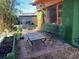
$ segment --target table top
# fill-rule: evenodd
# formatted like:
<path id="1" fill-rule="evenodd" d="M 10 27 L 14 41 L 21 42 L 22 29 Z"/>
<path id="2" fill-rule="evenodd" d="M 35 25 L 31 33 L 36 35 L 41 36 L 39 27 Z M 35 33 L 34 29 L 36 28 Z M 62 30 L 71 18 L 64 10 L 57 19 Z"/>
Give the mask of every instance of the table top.
<path id="1" fill-rule="evenodd" d="M 39 32 L 31 32 L 26 34 L 30 40 L 36 40 L 41 39 L 45 39 L 45 36 Z"/>

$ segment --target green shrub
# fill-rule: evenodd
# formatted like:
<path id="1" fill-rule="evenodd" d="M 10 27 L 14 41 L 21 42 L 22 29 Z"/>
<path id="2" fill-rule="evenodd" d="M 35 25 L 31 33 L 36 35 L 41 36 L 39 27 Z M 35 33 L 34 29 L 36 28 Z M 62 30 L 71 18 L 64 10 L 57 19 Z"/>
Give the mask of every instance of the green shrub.
<path id="1" fill-rule="evenodd" d="M 59 26 L 59 30 L 58 34 L 61 39 L 64 39 L 64 30 L 65 28 L 61 25 Z"/>
<path id="2" fill-rule="evenodd" d="M 59 29 L 59 25 L 55 24 L 46 24 L 46 31 L 51 33 L 55 35 L 58 35 Z"/>

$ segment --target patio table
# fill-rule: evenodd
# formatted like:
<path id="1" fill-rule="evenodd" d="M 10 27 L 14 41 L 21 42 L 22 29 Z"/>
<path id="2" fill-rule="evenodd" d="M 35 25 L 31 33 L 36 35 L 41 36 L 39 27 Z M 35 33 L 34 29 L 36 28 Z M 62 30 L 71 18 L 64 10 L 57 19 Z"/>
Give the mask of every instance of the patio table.
<path id="1" fill-rule="evenodd" d="M 46 47 L 45 43 L 46 37 L 42 34 L 39 32 L 28 32 L 25 37 L 26 38 L 28 39 L 26 39 L 30 44 L 31 42 L 31 46 L 33 46 L 37 41 L 41 41 Z"/>

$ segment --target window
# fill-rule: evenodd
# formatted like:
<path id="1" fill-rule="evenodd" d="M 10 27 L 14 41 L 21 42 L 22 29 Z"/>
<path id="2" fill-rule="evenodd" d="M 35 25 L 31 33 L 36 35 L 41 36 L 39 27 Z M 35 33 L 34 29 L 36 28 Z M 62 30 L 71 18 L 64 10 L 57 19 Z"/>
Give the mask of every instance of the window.
<path id="1" fill-rule="evenodd" d="M 51 6 L 48 8 L 49 14 L 49 19 L 50 23 L 55 23 L 56 21 L 56 6 L 54 5 L 55 6 Z"/>
<path id="2" fill-rule="evenodd" d="M 61 18 L 62 8 L 62 4 L 61 2 L 58 6 L 58 17 L 59 23 L 58 21 L 59 25 L 61 22 Z"/>

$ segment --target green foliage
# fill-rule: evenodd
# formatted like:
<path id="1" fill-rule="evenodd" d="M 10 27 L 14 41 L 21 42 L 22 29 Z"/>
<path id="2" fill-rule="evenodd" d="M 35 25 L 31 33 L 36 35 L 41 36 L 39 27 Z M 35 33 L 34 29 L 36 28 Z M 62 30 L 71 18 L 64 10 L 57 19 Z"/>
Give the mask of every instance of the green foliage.
<path id="1" fill-rule="evenodd" d="M 1 22 L 0 25 L 2 24 L 2 27 L 1 25 L 2 30 L 9 29 L 7 30 L 11 30 L 13 27 L 13 25 L 18 23 L 17 19 L 18 21 L 18 19 L 14 12 L 13 13 L 12 6 L 12 2 L 13 4 L 12 0 L 0 0 L 0 21 L 2 21 L 2 23 Z M 1 30 L 0 28 L 0 32 Z"/>
<path id="2" fill-rule="evenodd" d="M 51 32 L 52 25 L 50 24 L 46 24 L 46 30 L 47 32 Z"/>
<path id="3" fill-rule="evenodd" d="M 59 30 L 58 34 L 61 39 L 64 39 L 64 35 L 65 31 L 64 33 L 65 28 L 61 25 L 59 25 Z"/>
<path id="4" fill-rule="evenodd" d="M 55 24 L 46 24 L 46 31 L 49 32 L 54 33 L 55 31 L 55 33 L 59 31 L 59 25 Z"/>

